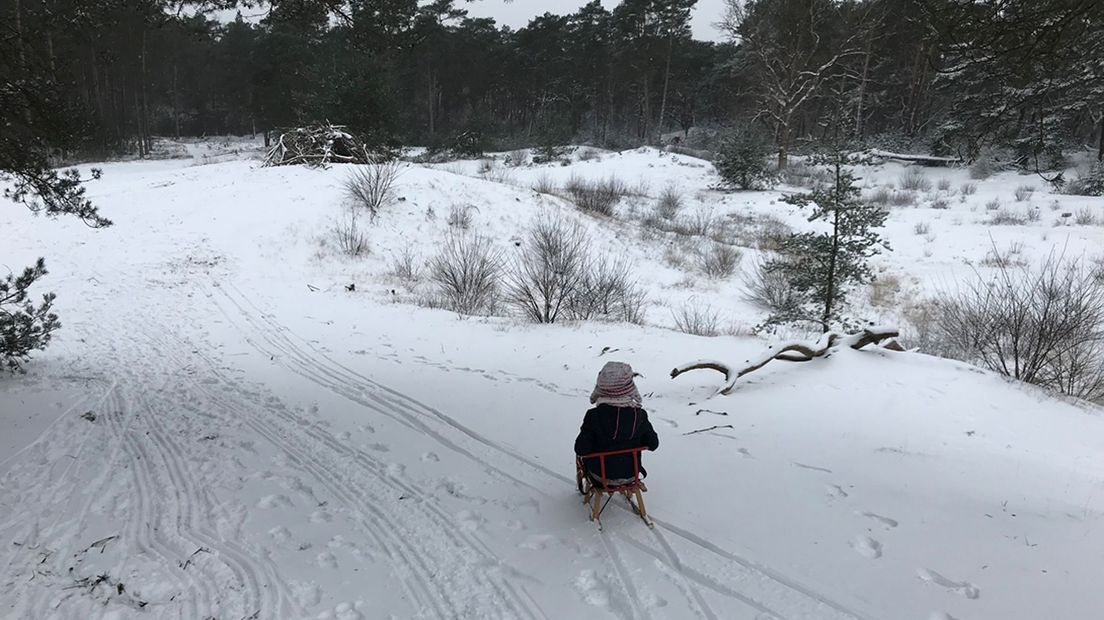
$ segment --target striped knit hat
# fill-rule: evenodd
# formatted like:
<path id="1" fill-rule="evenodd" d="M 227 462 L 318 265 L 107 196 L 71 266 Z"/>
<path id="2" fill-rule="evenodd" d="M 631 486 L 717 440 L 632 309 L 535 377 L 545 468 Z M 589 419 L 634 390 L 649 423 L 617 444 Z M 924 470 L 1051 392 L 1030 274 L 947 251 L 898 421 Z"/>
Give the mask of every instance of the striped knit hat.
<path id="1" fill-rule="evenodd" d="M 606 363 L 599 373 L 597 378 L 596 385 L 590 397 L 591 404 L 607 404 L 620 407 L 641 407 L 641 397 L 634 382 L 635 373 L 628 363 L 610 361 Z"/>

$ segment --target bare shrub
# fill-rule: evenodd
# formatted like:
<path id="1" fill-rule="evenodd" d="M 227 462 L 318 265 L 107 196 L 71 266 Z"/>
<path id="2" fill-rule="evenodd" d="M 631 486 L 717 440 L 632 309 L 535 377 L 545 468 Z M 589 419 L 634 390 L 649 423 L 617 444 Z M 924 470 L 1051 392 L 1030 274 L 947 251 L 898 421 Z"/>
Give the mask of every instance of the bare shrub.
<path id="1" fill-rule="evenodd" d="M 1027 222 L 1032 223 L 1037 222 L 1041 220 L 1041 211 L 1036 207 L 1028 206 L 1024 212 L 1024 217 Z"/>
<path id="2" fill-rule="evenodd" d="M 667 186 L 662 192 L 656 203 L 656 212 L 659 217 L 669 220 L 674 219 L 683 206 L 682 195 L 676 187 L 672 186 Z"/>
<path id="3" fill-rule="evenodd" d="M 361 218 L 361 209 L 355 205 L 351 205 L 344 210 L 344 214 L 334 224 L 332 232 L 338 247 L 345 254 L 351 256 L 360 256 L 369 252 L 368 238 L 363 229 Z"/>
<path id="4" fill-rule="evenodd" d="M 708 249 L 699 253 L 699 267 L 705 275 L 711 278 L 724 278 L 732 275 L 740 265 L 742 254 L 737 248 L 727 244 L 711 242 Z"/>
<path id="5" fill-rule="evenodd" d="M 572 177 L 565 186 L 564 189 L 572 201 L 581 210 L 599 215 L 610 216 L 614 215 L 614 208 L 619 201 L 629 193 L 623 182 L 613 177 L 602 180 L 587 180 L 576 177 Z"/>
<path id="6" fill-rule="evenodd" d="M 1104 285 L 1080 259 L 1071 260 L 1052 253 L 1038 268 L 1030 269 L 1000 265 L 991 281 L 978 273 L 975 279 L 941 295 L 936 325 L 947 355 L 979 364 L 1004 375 L 1073 396 L 1090 400 L 1104 399 Z"/>
<path id="7" fill-rule="evenodd" d="M 774 217 L 768 217 L 758 222 L 756 233 L 755 246 L 759 250 L 771 252 L 776 252 L 782 249 L 786 241 L 793 233 L 792 228 L 782 220 Z"/>
<path id="8" fill-rule="evenodd" d="M 1001 205 L 998 199 L 994 199 L 987 202 L 985 206 L 986 210 L 991 211 L 995 211 L 1000 209 Z"/>
<path id="9" fill-rule="evenodd" d="M 465 233 L 459 234 L 449 234 L 442 251 L 430 261 L 430 278 L 437 286 L 439 296 L 444 306 L 456 312 L 467 314 L 493 313 L 498 300 L 498 282 L 502 269 L 502 259 L 489 238 L 476 234 Z"/>
<path id="10" fill-rule="evenodd" d="M 901 288 L 900 281 L 897 276 L 889 274 L 882 274 L 869 283 L 869 300 L 872 305 L 878 307 L 891 307 L 895 305 L 896 300 Z"/>
<path id="11" fill-rule="evenodd" d="M 791 286 L 782 269 L 778 268 L 777 259 L 771 260 L 758 260 L 751 271 L 747 272 L 744 278 L 744 283 L 746 288 L 745 299 L 761 308 L 770 312 L 772 316 L 781 318 L 794 316 L 799 313 L 803 301 L 799 293 Z"/>
<path id="12" fill-rule="evenodd" d="M 1016 202 L 1022 202 L 1032 196 L 1035 190 L 1034 186 L 1026 185 L 1020 185 L 1014 190 L 1014 195 Z"/>
<path id="13" fill-rule="evenodd" d="M 947 177 L 943 177 L 938 180 L 937 185 L 937 189 L 941 191 L 949 191 L 951 188 L 951 182 Z"/>
<path id="14" fill-rule="evenodd" d="M 930 179 L 927 178 L 923 171 L 918 168 L 908 168 L 899 178 L 899 184 L 902 190 L 927 192 L 931 190 L 932 185 Z"/>
<path id="15" fill-rule="evenodd" d="M 542 213 L 535 219 L 520 253 L 513 262 L 506 278 L 506 300 L 529 319 L 541 323 L 554 323 L 576 293 L 586 273 L 589 248 L 589 243 L 584 230 L 579 224 L 560 218 L 555 218 L 547 213 Z"/>
<path id="16" fill-rule="evenodd" d="M 889 200 L 890 206 L 898 207 L 913 206 L 917 204 L 917 198 L 914 192 L 910 191 L 893 191 L 890 196 Z"/>
<path id="17" fill-rule="evenodd" d="M 982 261 L 983 265 L 990 267 L 1004 268 L 1014 266 L 1023 266 L 1028 263 L 1022 258 L 1023 244 L 1018 242 L 1010 244 L 1004 251 L 994 245 L 987 253 L 986 256 Z"/>
<path id="18" fill-rule="evenodd" d="M 504 161 L 505 164 L 515 167 L 523 166 L 527 163 L 529 156 L 527 149 L 517 149 L 507 154 Z"/>
<path id="19" fill-rule="evenodd" d="M 700 303 L 692 299 L 671 311 L 676 330 L 692 335 L 712 337 L 719 334 L 720 317 L 719 312 L 715 310 L 707 303 Z"/>
<path id="20" fill-rule="evenodd" d="M 480 176 L 485 180 L 496 183 L 503 184 L 512 184 L 513 180 L 513 176 L 509 168 L 503 167 L 497 167 L 492 165 L 490 168 L 480 172 Z"/>
<path id="21" fill-rule="evenodd" d="M 678 219 L 679 226 L 684 234 L 695 236 L 706 236 L 712 229 L 715 224 L 715 219 L 712 210 L 707 208 L 702 208 L 697 210 L 692 214 Z"/>
<path id="22" fill-rule="evenodd" d="M 604 255 L 597 257 L 591 255 L 588 259 L 584 275 L 575 292 L 568 301 L 567 311 L 571 318 L 583 320 L 601 318 L 639 324 L 643 322 L 647 301 L 646 292 L 631 275 L 631 263 L 626 259 L 612 259 Z"/>
<path id="23" fill-rule="evenodd" d="M 783 182 L 788 185 L 811 188 L 828 181 L 830 176 L 827 170 L 817 167 L 809 166 L 800 160 L 795 162 L 791 162 L 786 167 L 779 171 Z"/>
<path id="24" fill-rule="evenodd" d="M 552 195 L 556 193 L 558 189 L 554 182 L 546 173 L 537 178 L 537 181 L 530 187 L 535 191 L 542 194 Z"/>
<path id="25" fill-rule="evenodd" d="M 969 167 L 970 178 L 976 180 L 982 180 L 987 179 L 993 175 L 996 171 L 996 165 L 992 158 L 984 154 L 976 159 Z"/>
<path id="26" fill-rule="evenodd" d="M 882 207 L 890 206 L 892 197 L 892 193 L 890 189 L 881 185 L 866 195 L 866 202 L 869 204 Z"/>
<path id="27" fill-rule="evenodd" d="M 473 219 L 472 212 L 479 209 L 473 205 L 466 205 L 454 204 L 450 206 L 450 212 L 447 222 L 450 227 L 458 228 L 465 231 L 470 229 Z"/>
<path id="28" fill-rule="evenodd" d="M 929 234 L 930 230 L 930 225 L 926 222 L 919 222 L 914 225 L 914 234 L 919 235 L 925 235 Z"/>
<path id="29" fill-rule="evenodd" d="M 1075 224 L 1083 226 L 1091 226 L 1097 224 L 1097 219 L 1094 213 L 1091 209 L 1086 207 L 1078 210 L 1075 215 Z"/>
<path id="30" fill-rule="evenodd" d="M 938 210 L 944 210 L 949 208 L 949 204 L 948 200 L 942 197 L 938 197 L 933 199 L 931 203 L 931 208 Z"/>
<path id="31" fill-rule="evenodd" d="M 420 261 L 410 246 L 406 246 L 393 257 L 391 264 L 391 274 L 403 281 L 410 283 L 415 282 L 419 279 L 421 274 Z"/>
<path id="32" fill-rule="evenodd" d="M 591 161 L 600 159 L 601 155 L 598 150 L 584 147 L 578 150 L 577 157 L 579 161 Z"/>
<path id="33" fill-rule="evenodd" d="M 961 194 L 967 196 L 975 194 L 977 190 L 977 185 L 973 183 L 965 183 L 960 186 L 960 190 Z"/>
<path id="34" fill-rule="evenodd" d="M 357 205 L 367 209 L 372 218 L 377 217 L 380 210 L 390 202 L 394 197 L 395 184 L 402 171 L 401 164 L 397 159 L 383 162 L 353 167 L 344 184 L 346 195 Z"/>
<path id="35" fill-rule="evenodd" d="M 991 216 L 988 222 L 991 225 L 1024 225 L 1027 221 L 1026 215 L 1018 214 L 1006 209 L 999 209 Z"/>

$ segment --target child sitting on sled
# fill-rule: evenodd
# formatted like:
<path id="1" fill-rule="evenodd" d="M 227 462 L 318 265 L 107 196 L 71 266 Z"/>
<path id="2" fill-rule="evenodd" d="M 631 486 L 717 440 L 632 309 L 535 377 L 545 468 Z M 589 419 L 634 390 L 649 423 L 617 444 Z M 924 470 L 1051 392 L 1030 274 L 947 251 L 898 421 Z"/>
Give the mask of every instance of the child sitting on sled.
<path id="1" fill-rule="evenodd" d="M 596 406 L 587 411 L 574 447 L 576 455 L 581 456 L 594 453 L 644 447 L 654 451 L 658 448 L 658 437 L 649 420 L 647 413 L 641 406 L 641 397 L 634 381 L 635 374 L 630 365 L 622 362 L 607 362 L 598 375 L 596 384 L 589 401 Z M 605 480 L 600 479 L 599 463 L 597 458 L 585 459 L 585 467 L 592 478 L 611 488 L 632 482 L 634 475 L 633 454 L 622 454 L 605 458 Z M 640 468 L 641 478 L 647 475 L 641 463 Z"/>

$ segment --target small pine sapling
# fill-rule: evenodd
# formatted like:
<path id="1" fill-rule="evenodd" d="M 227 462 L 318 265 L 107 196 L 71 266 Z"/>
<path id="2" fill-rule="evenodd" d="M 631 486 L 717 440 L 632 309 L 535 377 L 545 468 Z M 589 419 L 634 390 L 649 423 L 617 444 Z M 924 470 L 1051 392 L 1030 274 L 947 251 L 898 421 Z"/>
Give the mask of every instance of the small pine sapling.
<path id="1" fill-rule="evenodd" d="M 846 299 L 846 294 L 851 287 L 871 281 L 873 275 L 868 259 L 889 247 L 876 230 L 884 225 L 888 211 L 864 201 L 855 177 L 849 167 L 860 162 L 854 157 L 841 151 L 816 157 L 813 163 L 828 167 L 832 181 L 809 192 L 784 197 L 783 202 L 811 210 L 809 222 L 823 221 L 829 225 L 828 231 L 793 234 L 783 242 L 783 251 L 790 259 L 771 266 L 780 270 L 793 288 L 801 293 L 807 301 L 804 315 L 818 322 L 826 332 L 832 322 L 839 319 L 840 308 Z"/>

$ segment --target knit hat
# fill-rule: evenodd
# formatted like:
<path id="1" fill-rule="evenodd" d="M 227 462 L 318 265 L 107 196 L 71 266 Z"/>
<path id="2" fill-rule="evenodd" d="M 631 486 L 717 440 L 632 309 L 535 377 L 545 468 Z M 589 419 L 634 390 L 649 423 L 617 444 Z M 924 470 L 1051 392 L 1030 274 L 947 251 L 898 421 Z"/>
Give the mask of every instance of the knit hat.
<path id="1" fill-rule="evenodd" d="M 641 407 L 641 397 L 634 381 L 635 374 L 630 365 L 626 363 L 610 361 L 606 363 L 599 373 L 597 378 L 596 385 L 590 397 L 590 402 L 594 404 L 607 404 L 620 407 Z"/>

